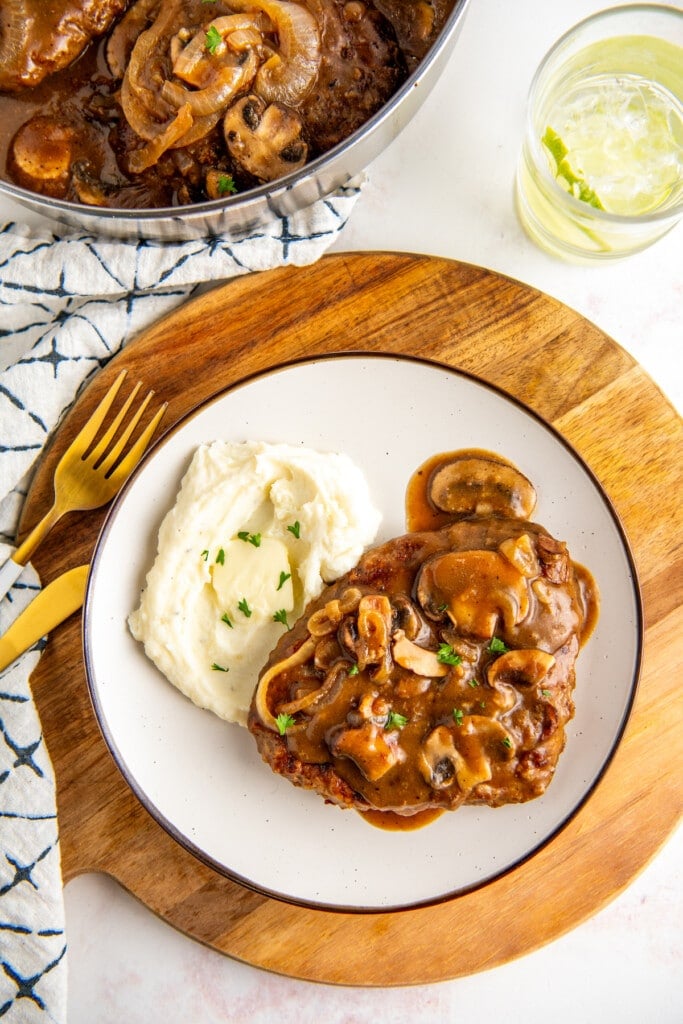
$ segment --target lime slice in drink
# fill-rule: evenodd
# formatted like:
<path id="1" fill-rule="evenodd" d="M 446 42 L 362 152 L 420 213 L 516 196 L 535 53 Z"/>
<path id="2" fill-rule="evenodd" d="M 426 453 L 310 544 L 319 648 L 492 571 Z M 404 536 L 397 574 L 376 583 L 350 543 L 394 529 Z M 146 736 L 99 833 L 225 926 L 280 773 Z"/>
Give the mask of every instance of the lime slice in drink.
<path id="1" fill-rule="evenodd" d="M 568 160 L 569 152 L 565 144 L 557 133 L 548 125 L 541 141 L 555 162 L 555 175 L 559 183 L 578 199 L 598 209 L 604 209 L 599 197 L 586 181 L 573 170 Z"/>
<path id="2" fill-rule="evenodd" d="M 663 207 L 680 192 L 683 175 L 683 108 L 677 98 L 665 87 L 634 74 L 613 75 L 601 72 L 579 82 L 558 100 L 548 120 L 549 126 L 541 139 L 550 156 L 557 182 L 579 199 L 599 209 L 626 216 L 637 216 Z"/>

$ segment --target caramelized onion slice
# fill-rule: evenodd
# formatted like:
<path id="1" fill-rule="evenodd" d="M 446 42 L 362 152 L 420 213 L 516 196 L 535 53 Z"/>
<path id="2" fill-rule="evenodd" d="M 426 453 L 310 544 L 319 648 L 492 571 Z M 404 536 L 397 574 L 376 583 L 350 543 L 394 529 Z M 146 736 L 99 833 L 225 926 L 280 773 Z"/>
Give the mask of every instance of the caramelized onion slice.
<path id="1" fill-rule="evenodd" d="M 319 71 L 321 59 L 321 34 L 317 21 L 308 9 L 302 5 L 288 0 L 230 0 L 231 7 L 242 11 L 256 8 L 266 14 L 275 27 L 279 42 L 279 52 L 271 56 L 261 67 L 256 77 L 256 92 L 269 103 L 278 102 L 288 105 L 295 105 L 302 100 L 313 84 Z"/>
<path id="2" fill-rule="evenodd" d="M 222 68 L 217 74 L 212 83 L 203 89 L 188 89 L 174 82 L 165 81 L 160 92 L 163 98 L 177 108 L 187 104 L 195 117 L 201 117 L 221 112 L 234 96 L 243 88 L 248 87 L 257 71 L 258 64 L 253 51 L 242 64 L 235 63 Z"/>
<path id="3" fill-rule="evenodd" d="M 189 105 L 182 106 L 173 121 L 158 135 L 146 143 L 142 148 L 132 151 L 128 156 L 128 171 L 133 174 L 138 174 L 158 162 L 159 158 L 190 130 L 194 121 Z"/>
<path id="4" fill-rule="evenodd" d="M 327 674 L 321 686 L 313 690 L 296 700 L 281 704 L 279 710 L 283 713 L 293 715 L 299 712 L 314 709 L 331 691 L 339 681 L 348 675 L 350 664 L 346 661 L 341 661 L 334 664 Z"/>
<path id="5" fill-rule="evenodd" d="M 262 676 L 258 683 L 254 698 L 255 709 L 262 724 L 273 731 L 279 732 L 276 720 L 269 709 L 267 700 L 269 688 L 273 680 L 291 667 L 302 665 L 313 655 L 315 648 L 315 641 L 309 638 L 292 654 L 287 658 L 274 664 Z"/>

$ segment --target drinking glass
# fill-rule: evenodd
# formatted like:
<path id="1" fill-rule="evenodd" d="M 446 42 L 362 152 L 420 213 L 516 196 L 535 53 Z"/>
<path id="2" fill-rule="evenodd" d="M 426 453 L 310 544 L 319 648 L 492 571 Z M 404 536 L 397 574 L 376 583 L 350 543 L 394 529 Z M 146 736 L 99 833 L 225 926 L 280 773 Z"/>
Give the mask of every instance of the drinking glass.
<path id="1" fill-rule="evenodd" d="M 544 58 L 530 86 L 525 134 L 516 180 L 516 201 L 519 218 L 531 239 L 554 255 L 581 262 L 619 258 L 647 247 L 675 226 L 683 215 L 683 10 L 671 6 L 639 4 L 607 9 L 584 20 L 560 38 Z"/>

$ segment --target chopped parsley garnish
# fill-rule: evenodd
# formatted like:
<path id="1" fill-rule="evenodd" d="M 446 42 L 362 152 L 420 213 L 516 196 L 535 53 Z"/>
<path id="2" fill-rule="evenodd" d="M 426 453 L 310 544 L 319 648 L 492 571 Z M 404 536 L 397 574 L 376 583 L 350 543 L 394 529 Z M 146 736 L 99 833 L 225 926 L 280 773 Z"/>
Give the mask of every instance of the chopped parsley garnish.
<path id="1" fill-rule="evenodd" d="M 502 639 L 494 636 L 491 639 L 486 649 L 488 653 L 500 654 L 507 653 L 509 649 Z"/>
<path id="2" fill-rule="evenodd" d="M 201 558 L 205 561 L 207 561 L 209 553 L 208 549 L 204 549 L 201 553 Z"/>
<path id="3" fill-rule="evenodd" d="M 233 628 L 233 624 L 227 613 L 224 613 L 221 618 L 221 621 L 231 628 Z"/>
<path id="4" fill-rule="evenodd" d="M 447 603 L 443 603 L 438 606 L 437 611 L 441 612 L 442 613 L 447 610 L 448 606 L 448 604 Z"/>
<path id="5" fill-rule="evenodd" d="M 214 25 L 210 25 L 208 30 L 205 36 L 206 48 L 211 54 L 215 54 L 217 49 L 222 42 L 222 38 L 221 34 Z"/>
<path id="6" fill-rule="evenodd" d="M 250 543 L 255 547 L 259 547 L 261 543 L 261 534 L 259 533 L 254 534 L 247 531 L 239 531 L 237 535 L 238 539 Z"/>
<path id="7" fill-rule="evenodd" d="M 441 663 L 452 665 L 460 665 L 462 660 L 460 656 L 455 651 L 451 645 L 447 643 L 441 643 L 437 653 L 437 660 Z"/>
<path id="8" fill-rule="evenodd" d="M 290 628 L 289 624 L 287 620 L 287 614 L 284 608 L 277 611 L 273 614 L 273 621 L 282 623 L 284 625 L 289 629 Z"/>
<path id="9" fill-rule="evenodd" d="M 288 728 L 295 724 L 295 720 L 293 716 L 285 713 L 280 713 L 275 719 L 280 735 L 284 735 Z"/>
<path id="10" fill-rule="evenodd" d="M 223 548 L 220 548 L 217 554 L 216 559 L 216 563 L 223 565 L 225 561 L 225 553 Z"/>
<path id="11" fill-rule="evenodd" d="M 291 574 L 280 571 L 279 582 L 276 589 L 279 591 L 287 580 L 291 578 Z"/>
<path id="12" fill-rule="evenodd" d="M 543 689 L 542 688 L 541 693 L 544 697 L 550 697 L 551 695 L 551 691 L 547 689 Z"/>
<path id="13" fill-rule="evenodd" d="M 349 677 L 350 676 L 354 676 L 359 674 L 359 667 L 357 663 L 354 663 L 350 668 L 348 672 Z"/>
<path id="14" fill-rule="evenodd" d="M 463 721 L 464 713 L 461 708 L 453 708 L 453 717 L 455 722 L 458 726 L 462 725 Z"/>
<path id="15" fill-rule="evenodd" d="M 473 688 L 476 688 L 479 684 L 477 680 L 473 677 L 468 680 L 468 685 Z"/>
<path id="16" fill-rule="evenodd" d="M 233 194 L 237 192 L 237 187 L 231 174 L 220 174 L 217 180 L 217 190 L 220 195 Z M 210 0 L 210 2 L 214 2 L 214 0 Z"/>
<path id="17" fill-rule="evenodd" d="M 247 618 L 252 616 L 252 611 L 249 606 L 246 598 L 242 598 L 238 603 L 238 608 Z"/>
<path id="18" fill-rule="evenodd" d="M 408 722 L 408 718 L 400 713 L 391 710 L 388 715 L 385 725 L 385 729 L 388 730 L 396 728 L 399 729 L 403 728 Z"/>
<path id="19" fill-rule="evenodd" d="M 296 539 L 300 539 L 300 523 L 297 519 L 294 524 L 287 525 L 287 529 Z"/>
<path id="20" fill-rule="evenodd" d="M 213 671 L 227 672 L 230 670 L 229 669 L 218 664 L 214 662 L 211 667 Z"/>
<path id="21" fill-rule="evenodd" d="M 505 736 L 502 741 L 503 746 L 508 749 L 512 749 L 512 742 L 509 736 Z"/>

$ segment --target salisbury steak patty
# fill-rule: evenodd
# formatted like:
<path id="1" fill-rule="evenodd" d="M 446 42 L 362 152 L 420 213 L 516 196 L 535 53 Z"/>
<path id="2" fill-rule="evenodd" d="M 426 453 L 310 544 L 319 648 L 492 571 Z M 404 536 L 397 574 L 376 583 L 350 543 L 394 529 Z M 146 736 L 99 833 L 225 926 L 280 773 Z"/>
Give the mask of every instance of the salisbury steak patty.
<path id="1" fill-rule="evenodd" d="M 278 644 L 264 669 L 254 695 L 248 723 L 262 756 L 275 772 L 341 806 L 411 815 L 430 808 L 453 809 L 464 803 L 498 805 L 529 800 L 543 793 L 551 780 L 565 742 L 565 725 L 573 715 L 574 664 L 580 647 L 590 601 L 587 578 L 574 567 L 566 547 L 538 525 L 520 518 L 498 515 L 474 515 L 438 529 L 409 533 L 368 552 L 350 573 L 329 586 Z"/>

